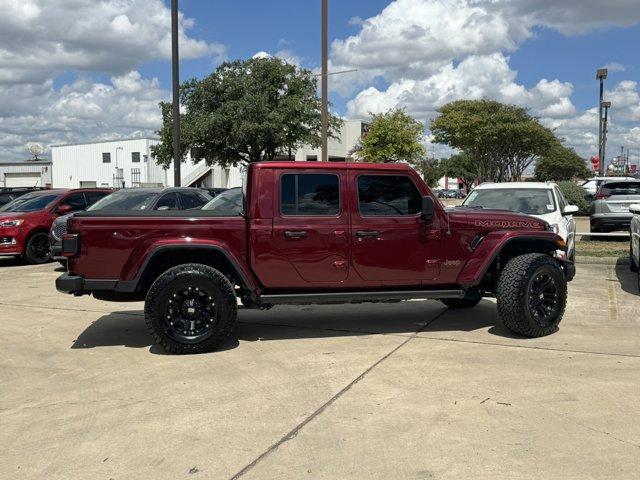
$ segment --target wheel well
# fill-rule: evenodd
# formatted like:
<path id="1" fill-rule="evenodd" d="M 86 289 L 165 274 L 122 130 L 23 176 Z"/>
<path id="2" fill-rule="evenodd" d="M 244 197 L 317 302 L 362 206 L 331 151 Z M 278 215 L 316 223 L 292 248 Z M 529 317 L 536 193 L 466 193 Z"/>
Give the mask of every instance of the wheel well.
<path id="1" fill-rule="evenodd" d="M 247 287 L 237 269 L 225 254 L 216 249 L 210 248 L 171 248 L 160 251 L 154 254 L 146 265 L 137 285 L 137 290 L 146 292 L 157 278 L 166 271 L 176 266 L 189 263 L 196 263 L 206 265 L 214 268 L 222 273 L 230 280 L 233 285 L 240 286 L 242 290 Z"/>
<path id="2" fill-rule="evenodd" d="M 33 236 L 39 233 L 44 233 L 48 235 L 49 235 L 49 231 L 45 228 L 41 227 L 36 227 L 27 234 L 24 241 L 23 253 L 26 252 L 26 248 L 29 242 Z"/>
<path id="3" fill-rule="evenodd" d="M 500 274 L 505 265 L 513 258 L 522 255 L 532 253 L 540 253 L 552 256 L 558 248 L 552 241 L 540 239 L 523 238 L 519 238 L 511 241 L 504 245 L 489 267 L 480 284 L 480 288 L 485 291 L 494 293 L 497 282 Z"/>

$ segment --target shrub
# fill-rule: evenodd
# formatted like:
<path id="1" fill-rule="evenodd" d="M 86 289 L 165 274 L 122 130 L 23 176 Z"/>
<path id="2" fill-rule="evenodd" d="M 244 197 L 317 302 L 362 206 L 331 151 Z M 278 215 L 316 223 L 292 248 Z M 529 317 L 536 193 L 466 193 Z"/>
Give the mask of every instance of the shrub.
<path id="1" fill-rule="evenodd" d="M 588 215 L 589 203 L 586 198 L 586 191 L 580 186 L 571 181 L 562 181 L 557 183 L 558 186 L 569 204 L 578 206 L 580 210 L 579 215 Z"/>

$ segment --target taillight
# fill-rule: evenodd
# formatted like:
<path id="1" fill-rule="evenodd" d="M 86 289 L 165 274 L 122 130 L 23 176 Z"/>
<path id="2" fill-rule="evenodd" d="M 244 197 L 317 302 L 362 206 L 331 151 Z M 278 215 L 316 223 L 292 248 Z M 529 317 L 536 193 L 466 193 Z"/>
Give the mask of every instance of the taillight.
<path id="1" fill-rule="evenodd" d="M 80 234 L 70 234 L 68 233 L 63 236 L 62 241 L 62 255 L 65 257 L 74 257 L 80 253 Z"/>
<path id="2" fill-rule="evenodd" d="M 604 190 L 599 190 L 596 194 L 596 199 L 605 199 L 611 196 L 610 195 L 608 192 L 606 194 Z"/>

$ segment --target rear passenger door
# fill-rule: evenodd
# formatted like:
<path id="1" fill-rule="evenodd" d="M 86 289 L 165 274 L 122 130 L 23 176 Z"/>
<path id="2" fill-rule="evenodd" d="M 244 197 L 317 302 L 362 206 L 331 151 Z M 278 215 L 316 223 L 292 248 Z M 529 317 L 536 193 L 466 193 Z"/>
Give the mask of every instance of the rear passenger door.
<path id="1" fill-rule="evenodd" d="M 298 287 L 305 284 L 334 286 L 347 278 L 349 272 L 348 211 L 343 198 L 343 190 L 346 180 L 346 170 L 299 170 L 291 171 L 284 169 L 275 171 L 276 189 L 276 201 L 274 207 L 272 253 L 269 271 L 266 276 L 260 275 L 269 287 Z"/>

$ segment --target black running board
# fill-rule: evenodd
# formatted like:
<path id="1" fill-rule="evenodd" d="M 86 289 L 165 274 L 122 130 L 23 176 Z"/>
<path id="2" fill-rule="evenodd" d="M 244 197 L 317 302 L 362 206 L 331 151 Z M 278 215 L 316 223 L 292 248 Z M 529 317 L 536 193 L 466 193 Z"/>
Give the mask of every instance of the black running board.
<path id="1" fill-rule="evenodd" d="M 342 292 L 320 293 L 282 294 L 266 295 L 260 296 L 260 304 L 282 305 L 280 304 L 308 304 L 337 303 L 364 302 L 380 302 L 397 300 L 424 299 L 461 298 L 465 295 L 464 290 L 419 290 L 417 291 L 385 291 L 363 292 Z"/>

